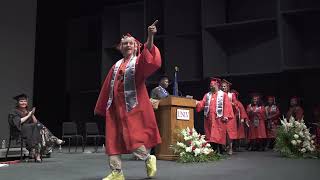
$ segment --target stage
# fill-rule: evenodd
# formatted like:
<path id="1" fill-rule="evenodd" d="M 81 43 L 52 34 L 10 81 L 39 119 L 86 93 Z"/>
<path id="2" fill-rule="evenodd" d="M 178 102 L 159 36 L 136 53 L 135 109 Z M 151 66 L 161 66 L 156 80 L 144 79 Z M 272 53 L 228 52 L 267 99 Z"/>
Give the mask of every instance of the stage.
<path id="1" fill-rule="evenodd" d="M 312 159 L 287 159 L 279 157 L 276 153 L 270 152 L 242 152 L 235 154 L 231 157 L 218 162 L 194 164 L 181 164 L 170 161 L 158 161 L 158 180 L 182 180 L 186 179 L 195 180 L 278 180 L 288 179 L 292 180 L 311 179 L 318 179 L 320 170 L 320 160 Z M 65 148 L 63 153 L 53 152 L 51 158 L 45 158 L 43 163 L 20 163 L 0 168 L 0 179 L 21 180 L 73 180 L 101 180 L 109 171 L 106 163 L 107 159 L 101 150 L 97 153 L 68 153 Z M 123 163 L 124 171 L 127 180 L 137 180 L 146 178 L 144 166 L 144 162 L 140 161 L 131 160 L 131 155 L 125 155 Z"/>

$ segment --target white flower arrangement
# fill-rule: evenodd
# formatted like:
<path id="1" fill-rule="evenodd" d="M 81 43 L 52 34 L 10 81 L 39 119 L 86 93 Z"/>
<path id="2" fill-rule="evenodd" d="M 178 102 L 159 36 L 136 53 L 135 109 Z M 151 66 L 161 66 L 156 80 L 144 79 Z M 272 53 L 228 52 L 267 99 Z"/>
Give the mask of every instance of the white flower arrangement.
<path id="1" fill-rule="evenodd" d="M 220 159 L 219 156 L 214 151 L 211 147 L 211 146 L 205 139 L 205 135 L 202 135 L 198 133 L 197 132 L 194 128 L 191 129 L 187 127 L 186 129 L 182 129 L 179 133 L 178 136 L 180 140 L 180 141 L 175 142 L 177 143 L 171 146 L 171 147 L 174 151 L 175 154 L 179 155 L 179 157 L 178 161 L 183 162 L 201 162 L 212 161 Z"/>
<path id="2" fill-rule="evenodd" d="M 297 146 L 297 141 L 296 140 L 292 140 L 291 143 L 291 144 L 295 146 L 296 144 Z"/>
<path id="3" fill-rule="evenodd" d="M 302 118 L 301 122 L 297 121 L 292 117 L 288 121 L 285 117 L 281 121 L 281 125 L 278 129 L 275 149 L 281 153 L 283 155 L 289 157 L 303 157 L 307 154 L 312 154 L 314 153 L 316 149 L 314 139 L 316 137 L 311 135 L 309 130 L 305 124 L 303 119 Z"/>

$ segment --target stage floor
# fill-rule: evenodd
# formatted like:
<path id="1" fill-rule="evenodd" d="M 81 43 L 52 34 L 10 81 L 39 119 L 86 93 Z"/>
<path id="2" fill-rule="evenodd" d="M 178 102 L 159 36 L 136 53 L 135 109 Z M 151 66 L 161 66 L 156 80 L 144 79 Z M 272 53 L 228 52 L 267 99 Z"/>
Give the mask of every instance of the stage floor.
<path id="1" fill-rule="evenodd" d="M 192 180 L 282 180 L 284 179 L 297 180 L 318 179 L 320 170 L 320 160 L 312 159 L 287 159 L 279 157 L 276 153 L 270 152 L 240 152 L 235 154 L 230 158 L 218 162 L 193 164 L 181 164 L 169 161 L 158 161 L 158 180 L 183 180 L 187 179 Z M 8 179 L 13 180 L 93 180 L 101 180 L 109 171 L 106 163 L 107 161 L 105 154 L 100 151 L 99 153 L 67 153 L 65 149 L 63 153 L 54 152 L 50 158 L 46 158 L 43 163 L 20 163 L 0 168 L 0 180 Z M 130 155 L 125 155 L 123 163 L 123 168 L 127 180 L 137 180 L 146 178 L 144 164 L 144 162 L 132 160 Z"/>

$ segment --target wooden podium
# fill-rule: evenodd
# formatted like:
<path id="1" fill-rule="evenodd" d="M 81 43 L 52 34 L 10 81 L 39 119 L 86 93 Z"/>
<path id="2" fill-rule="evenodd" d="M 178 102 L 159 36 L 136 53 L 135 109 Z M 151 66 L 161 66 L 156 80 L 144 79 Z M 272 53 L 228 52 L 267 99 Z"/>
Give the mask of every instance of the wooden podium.
<path id="1" fill-rule="evenodd" d="M 172 96 L 167 97 L 167 98 L 160 100 L 159 107 L 155 112 L 160 133 L 162 139 L 162 143 L 156 147 L 156 155 L 158 159 L 165 160 L 174 160 L 178 157 L 174 155 L 173 151 L 170 147 L 170 145 L 176 144 L 177 130 L 187 128 L 187 127 L 192 128 L 194 127 L 194 109 L 196 106 L 196 100 L 188 98 Z"/>

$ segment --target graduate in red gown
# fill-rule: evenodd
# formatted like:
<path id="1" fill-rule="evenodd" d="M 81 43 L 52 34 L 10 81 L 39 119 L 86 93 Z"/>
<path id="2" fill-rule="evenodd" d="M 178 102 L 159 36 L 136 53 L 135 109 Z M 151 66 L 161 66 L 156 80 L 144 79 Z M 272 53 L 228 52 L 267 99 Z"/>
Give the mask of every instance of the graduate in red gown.
<path id="1" fill-rule="evenodd" d="M 315 125 L 318 126 L 316 128 L 315 134 L 316 136 L 316 140 L 315 138 L 316 142 L 315 140 L 316 147 L 320 152 L 320 122 L 319 122 Z"/>
<path id="2" fill-rule="evenodd" d="M 267 105 L 265 106 L 267 121 L 266 119 L 266 124 L 267 136 L 268 140 L 267 143 L 266 148 L 271 148 L 272 150 L 275 141 L 276 135 L 276 131 L 280 121 L 280 111 L 277 105 L 276 106 L 276 101 L 274 96 L 268 96 L 267 99 Z"/>
<path id="3" fill-rule="evenodd" d="M 316 143 L 316 147 L 320 150 L 320 104 L 316 105 L 313 109 L 313 122 L 311 128 L 312 126 L 313 134 L 317 135 L 316 136 L 315 143 Z"/>
<path id="4" fill-rule="evenodd" d="M 263 105 L 261 101 L 260 95 L 256 93 L 255 92 L 252 96 L 252 102 L 247 107 L 247 111 L 250 122 L 249 132 L 248 137 L 249 141 L 248 150 L 264 150 L 264 146 L 263 145 L 265 138 L 267 138 L 265 125 L 266 117 L 265 107 Z"/>
<path id="5" fill-rule="evenodd" d="M 228 97 L 230 102 L 231 102 L 234 115 L 234 118 L 228 122 L 227 127 L 230 138 L 231 139 L 228 139 L 228 153 L 230 156 L 233 152 L 232 151 L 232 141 L 238 139 L 238 128 L 240 128 L 241 124 L 240 110 L 239 109 L 236 94 L 231 92 L 230 90 L 230 86 L 233 84 L 228 81 L 224 79 L 223 78 L 221 85 L 221 87 L 222 91 L 226 93 Z M 235 129 L 233 128 L 236 127 Z"/>
<path id="6" fill-rule="evenodd" d="M 299 98 L 295 96 L 293 96 L 290 100 L 290 107 L 288 111 L 286 116 L 287 120 L 289 120 L 291 116 L 295 118 L 295 120 L 300 122 L 303 118 L 304 114 L 304 111 L 300 104 L 300 98 Z"/>
<path id="7" fill-rule="evenodd" d="M 216 78 L 212 78 L 210 85 L 210 92 L 206 93 L 201 101 L 197 101 L 197 105 L 196 108 L 197 112 L 204 110 L 204 118 L 205 116 L 204 125 L 205 133 L 207 142 L 210 142 L 222 145 L 226 145 L 227 135 L 229 139 L 236 137 L 236 126 L 232 127 L 230 126 L 235 125 L 234 120 L 234 116 L 231 103 L 226 93 L 220 90 L 220 79 Z M 219 147 L 218 150 L 219 152 Z"/>
<path id="8" fill-rule="evenodd" d="M 240 140 L 245 140 L 247 137 L 246 129 L 249 127 L 249 119 L 246 110 L 244 106 L 239 99 L 239 93 L 235 90 L 233 89 L 230 91 L 236 95 L 236 106 L 238 111 L 237 113 L 239 114 L 235 114 L 236 117 L 237 115 L 240 120 L 240 122 L 237 127 L 238 140 L 236 142 L 238 143 L 238 147 L 236 149 L 240 150 Z"/>
<path id="9" fill-rule="evenodd" d="M 156 20 L 152 25 L 148 27 L 148 37 L 141 54 L 140 49 L 141 44 L 135 38 L 128 34 L 123 37 L 119 45 L 119 49 L 123 55 L 123 59 L 119 60 L 110 70 L 105 80 L 98 98 L 94 112 L 98 115 L 105 116 L 106 124 L 106 138 L 105 142 L 106 148 L 106 153 L 109 157 L 109 165 L 112 171 L 104 180 L 119 179 L 124 179 L 121 165 L 120 154 L 132 153 L 140 159 L 146 161 L 147 177 L 153 177 L 156 173 L 156 157 L 149 154 L 148 150 L 161 142 L 161 140 L 154 113 L 145 84 L 145 80 L 154 72 L 161 67 L 161 56 L 159 50 L 153 43 L 153 39 L 157 30 L 155 25 L 157 22 Z"/>

